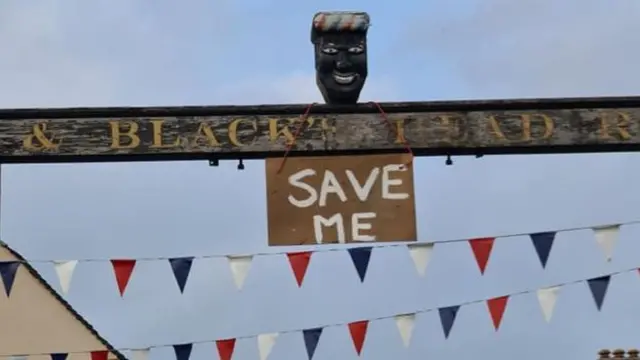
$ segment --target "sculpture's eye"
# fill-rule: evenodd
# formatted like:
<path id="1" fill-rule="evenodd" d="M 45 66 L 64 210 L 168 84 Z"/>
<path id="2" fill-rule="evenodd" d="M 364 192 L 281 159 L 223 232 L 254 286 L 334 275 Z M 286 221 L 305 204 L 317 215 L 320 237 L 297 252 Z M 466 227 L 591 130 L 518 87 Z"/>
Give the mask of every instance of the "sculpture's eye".
<path id="1" fill-rule="evenodd" d="M 357 47 L 352 47 L 348 49 L 349 53 L 355 54 L 359 54 L 363 52 L 364 51 L 363 47 L 359 46 L 355 46 Z"/>
<path id="2" fill-rule="evenodd" d="M 336 48 L 332 47 L 326 47 L 322 49 L 322 51 L 323 53 L 332 55 L 337 53 L 339 51 Z"/>

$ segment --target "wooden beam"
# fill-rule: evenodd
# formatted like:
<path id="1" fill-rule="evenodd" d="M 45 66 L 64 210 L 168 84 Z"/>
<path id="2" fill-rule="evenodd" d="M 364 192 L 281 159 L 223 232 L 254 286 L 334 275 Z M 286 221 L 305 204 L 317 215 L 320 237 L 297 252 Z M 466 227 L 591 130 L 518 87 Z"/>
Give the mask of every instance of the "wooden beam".
<path id="1" fill-rule="evenodd" d="M 622 98 L 587 98 L 435 102 L 382 103 L 389 124 L 373 104 L 342 106 L 315 105 L 295 143 L 290 156 L 315 156 L 404 152 L 401 136 L 406 138 L 416 155 L 512 154 L 640 151 L 640 97 Z M 264 158 L 282 156 L 307 105 L 174 107 L 164 108 L 84 108 L 62 109 L 0 109 L 0 163 L 17 163 L 180 160 L 207 159 Z"/>

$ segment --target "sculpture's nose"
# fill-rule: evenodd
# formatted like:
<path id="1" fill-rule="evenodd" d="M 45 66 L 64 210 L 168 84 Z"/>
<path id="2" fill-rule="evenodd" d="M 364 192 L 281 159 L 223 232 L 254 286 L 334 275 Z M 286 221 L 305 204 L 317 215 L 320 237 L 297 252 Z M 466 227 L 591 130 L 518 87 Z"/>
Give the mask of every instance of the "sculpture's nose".
<path id="1" fill-rule="evenodd" d="M 336 69 L 339 70 L 348 70 L 351 65 L 347 58 L 344 54 L 340 54 L 339 57 L 336 62 Z"/>

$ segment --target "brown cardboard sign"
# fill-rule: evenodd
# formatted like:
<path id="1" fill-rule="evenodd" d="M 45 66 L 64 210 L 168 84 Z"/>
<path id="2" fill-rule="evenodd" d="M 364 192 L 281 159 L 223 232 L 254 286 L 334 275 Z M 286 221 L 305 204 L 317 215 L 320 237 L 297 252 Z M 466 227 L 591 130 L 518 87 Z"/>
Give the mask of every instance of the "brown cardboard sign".
<path id="1" fill-rule="evenodd" d="M 269 246 L 306 245 L 328 243 L 417 241 L 413 172 L 409 154 L 387 154 L 385 155 L 288 158 L 279 174 L 283 158 L 266 159 L 266 169 Z"/>

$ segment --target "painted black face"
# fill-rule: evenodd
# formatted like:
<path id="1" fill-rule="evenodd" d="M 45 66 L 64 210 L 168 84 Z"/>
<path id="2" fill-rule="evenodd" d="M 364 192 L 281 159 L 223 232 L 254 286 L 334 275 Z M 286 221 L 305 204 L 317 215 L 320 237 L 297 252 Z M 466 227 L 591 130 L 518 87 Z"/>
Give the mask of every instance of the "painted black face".
<path id="1" fill-rule="evenodd" d="M 334 32 L 320 35 L 315 45 L 316 75 L 317 84 L 327 104 L 356 104 L 363 87 L 368 73 L 367 64 L 366 34 L 355 32 Z"/>

